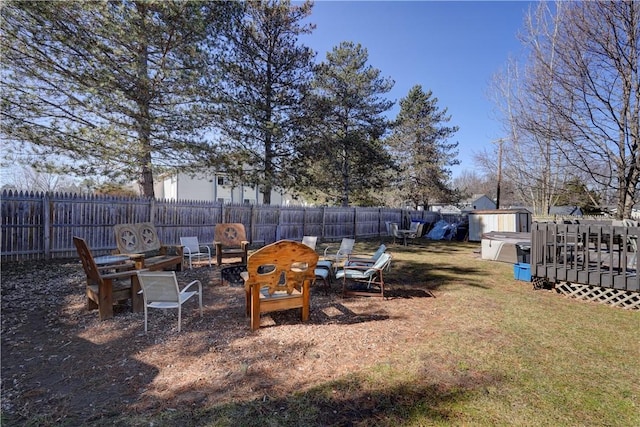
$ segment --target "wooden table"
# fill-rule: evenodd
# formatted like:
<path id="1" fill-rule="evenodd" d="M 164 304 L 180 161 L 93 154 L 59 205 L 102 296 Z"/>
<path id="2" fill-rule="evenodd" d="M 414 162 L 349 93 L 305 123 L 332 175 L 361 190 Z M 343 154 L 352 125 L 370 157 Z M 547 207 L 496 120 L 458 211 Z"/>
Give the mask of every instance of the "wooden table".
<path id="1" fill-rule="evenodd" d="M 398 229 L 397 232 L 402 235 L 403 239 L 403 245 L 406 246 L 407 246 L 407 237 L 412 234 L 417 232 L 415 230 L 405 229 Z"/>

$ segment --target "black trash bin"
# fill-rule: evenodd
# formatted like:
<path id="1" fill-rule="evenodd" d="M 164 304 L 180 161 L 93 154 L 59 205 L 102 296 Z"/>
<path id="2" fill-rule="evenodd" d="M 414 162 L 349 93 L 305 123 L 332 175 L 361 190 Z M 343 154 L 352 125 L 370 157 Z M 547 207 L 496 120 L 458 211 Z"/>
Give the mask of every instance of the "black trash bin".
<path id="1" fill-rule="evenodd" d="M 531 244 L 528 242 L 519 242 L 521 243 L 516 243 L 516 248 L 518 263 L 521 263 L 530 264 L 530 260 Z"/>

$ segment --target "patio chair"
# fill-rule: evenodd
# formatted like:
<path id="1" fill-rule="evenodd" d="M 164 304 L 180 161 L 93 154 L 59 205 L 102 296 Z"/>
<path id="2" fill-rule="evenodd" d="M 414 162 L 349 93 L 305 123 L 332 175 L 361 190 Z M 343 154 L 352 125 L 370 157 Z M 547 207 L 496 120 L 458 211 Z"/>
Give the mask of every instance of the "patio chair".
<path id="1" fill-rule="evenodd" d="M 422 237 L 422 233 L 424 224 L 419 222 L 412 222 L 410 228 L 410 233 L 407 234 L 407 239 L 412 239 L 410 240 L 416 239 Z"/>
<path id="2" fill-rule="evenodd" d="M 360 266 L 356 265 L 350 266 L 346 266 L 336 272 L 336 279 L 343 279 L 343 297 L 354 296 L 379 296 L 384 298 L 384 285 L 383 271 L 388 268 L 392 257 L 390 253 L 384 252 L 372 266 Z"/>
<path id="3" fill-rule="evenodd" d="M 355 243 L 355 239 L 347 238 L 343 238 L 341 242 L 340 246 L 336 252 L 332 253 L 334 246 L 329 246 L 324 250 L 324 254 L 323 258 L 333 263 L 334 268 L 338 268 L 339 264 L 347 260 L 349 256 L 353 252 L 353 248 Z"/>
<path id="4" fill-rule="evenodd" d="M 241 223 L 223 223 L 216 224 L 214 232 L 214 243 L 216 250 L 216 261 L 218 266 L 221 266 L 223 258 L 234 258 L 241 257 L 241 264 L 247 264 L 247 259 L 249 242 L 246 237 L 245 226 Z"/>
<path id="5" fill-rule="evenodd" d="M 404 242 L 404 237 L 399 231 L 399 227 L 397 223 L 391 223 L 389 224 L 390 234 L 393 238 L 393 243 L 395 246 L 396 242 L 396 238 L 400 239 Z"/>
<path id="6" fill-rule="evenodd" d="M 210 268 L 211 266 L 211 249 L 208 245 L 200 245 L 197 237 L 180 237 L 180 242 L 183 247 L 183 253 L 185 258 L 188 258 L 189 268 L 192 269 L 192 261 L 207 260 Z"/>
<path id="7" fill-rule="evenodd" d="M 144 314 L 145 318 L 144 325 L 145 334 L 147 333 L 148 313 L 148 308 L 167 309 L 178 308 L 178 332 L 181 332 L 181 321 L 182 305 L 192 297 L 198 294 L 200 315 L 202 318 L 202 283 L 198 280 L 194 280 L 181 290 L 179 288 L 178 282 L 174 271 L 138 271 L 137 275 L 142 289 L 141 292 L 144 299 Z M 195 284 L 199 287 L 197 291 L 187 291 Z"/>
<path id="8" fill-rule="evenodd" d="M 315 250 L 316 249 L 317 241 L 317 236 L 313 236 L 305 235 L 302 239 L 302 243 L 306 245 Z"/>
<path id="9" fill-rule="evenodd" d="M 346 266 L 359 265 L 369 266 L 373 265 L 386 250 L 386 245 L 381 244 L 373 254 L 369 256 L 354 254 L 351 255 L 348 260 L 345 264 Z"/>
<path id="10" fill-rule="evenodd" d="M 74 235 L 73 241 L 83 266 L 87 280 L 86 292 L 87 300 L 87 310 L 98 309 L 100 321 L 113 317 L 113 305 L 120 301 L 131 300 L 132 312 L 142 311 L 141 299 L 138 294 L 140 288 L 133 262 L 128 261 L 102 266 L 98 266 L 85 240 Z M 119 257 L 127 259 L 129 257 Z"/>
<path id="11" fill-rule="evenodd" d="M 314 272 L 319 255 L 313 250 L 300 242 L 282 240 L 260 248 L 250 255 L 247 262 L 247 271 L 241 274 L 245 282 L 246 313 L 250 318 L 251 330 L 257 330 L 260 326 L 260 314 L 270 312 L 298 308 L 302 310 L 301 318 L 304 323 L 309 319 L 310 305 L 310 285 L 315 279 Z"/>
<path id="12" fill-rule="evenodd" d="M 316 279 L 313 284 L 319 279 L 323 281 L 324 285 L 325 294 L 327 294 L 331 287 L 331 272 L 333 264 L 330 260 L 319 260 L 316 265 L 315 272 Z M 317 240 L 317 236 L 303 236 L 302 243 L 314 250 L 316 249 Z"/>

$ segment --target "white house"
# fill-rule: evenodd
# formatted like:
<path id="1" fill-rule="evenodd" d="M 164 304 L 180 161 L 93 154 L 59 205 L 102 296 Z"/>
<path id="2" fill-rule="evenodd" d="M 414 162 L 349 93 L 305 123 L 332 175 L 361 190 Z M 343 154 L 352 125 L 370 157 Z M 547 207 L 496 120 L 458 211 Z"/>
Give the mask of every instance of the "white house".
<path id="1" fill-rule="evenodd" d="M 492 210 L 496 209 L 496 203 L 491 199 L 487 196 L 483 194 L 476 194 L 470 198 L 465 200 L 460 203 L 461 211 L 466 212 L 476 210 Z"/>
<path id="2" fill-rule="evenodd" d="M 431 211 L 443 213 L 456 213 L 467 212 L 475 210 L 492 210 L 496 208 L 495 202 L 485 195 L 477 194 L 470 198 L 462 201 L 456 206 L 448 204 L 436 203 L 432 204 L 429 208 Z"/>
<path id="3" fill-rule="evenodd" d="M 155 195 L 157 199 L 180 200 L 217 201 L 224 203 L 235 203 L 258 204 L 263 203 L 263 196 L 257 186 L 245 185 L 233 185 L 226 175 L 221 173 L 200 173 L 193 176 L 181 172 L 174 175 L 168 175 L 161 177 L 154 184 Z M 271 205 L 291 205 L 300 204 L 292 195 L 281 189 L 273 189 L 271 195 Z"/>

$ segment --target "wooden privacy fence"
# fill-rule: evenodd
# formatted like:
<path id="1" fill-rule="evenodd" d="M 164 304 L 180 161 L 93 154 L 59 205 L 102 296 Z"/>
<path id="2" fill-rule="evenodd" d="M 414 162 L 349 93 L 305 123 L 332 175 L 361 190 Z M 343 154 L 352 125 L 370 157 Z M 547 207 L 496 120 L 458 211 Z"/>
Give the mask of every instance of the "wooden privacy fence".
<path id="1" fill-rule="evenodd" d="M 107 254 L 116 248 L 113 230 L 114 224 L 148 222 L 154 223 L 161 241 L 166 244 L 178 244 L 180 236 L 197 236 L 202 243 L 212 243 L 215 224 L 223 222 L 234 222 L 243 223 L 253 246 L 261 246 L 282 239 L 301 240 L 303 235 L 315 235 L 322 241 L 336 241 L 344 237 L 369 238 L 388 235 L 385 222 L 402 223 L 411 220 L 423 221 L 431 225 L 444 217 L 440 213 L 434 212 L 400 209 L 365 207 L 318 207 L 221 204 L 216 202 L 158 200 L 146 198 L 124 198 L 105 196 L 90 196 L 53 193 L 29 193 L 8 191 L 2 194 L 1 205 L 2 222 L 0 239 L 2 260 L 22 260 L 76 257 L 76 252 L 72 240 L 73 236 L 83 237 L 95 255 Z M 450 221 L 460 221 L 460 215 L 449 215 L 446 219 Z"/>

